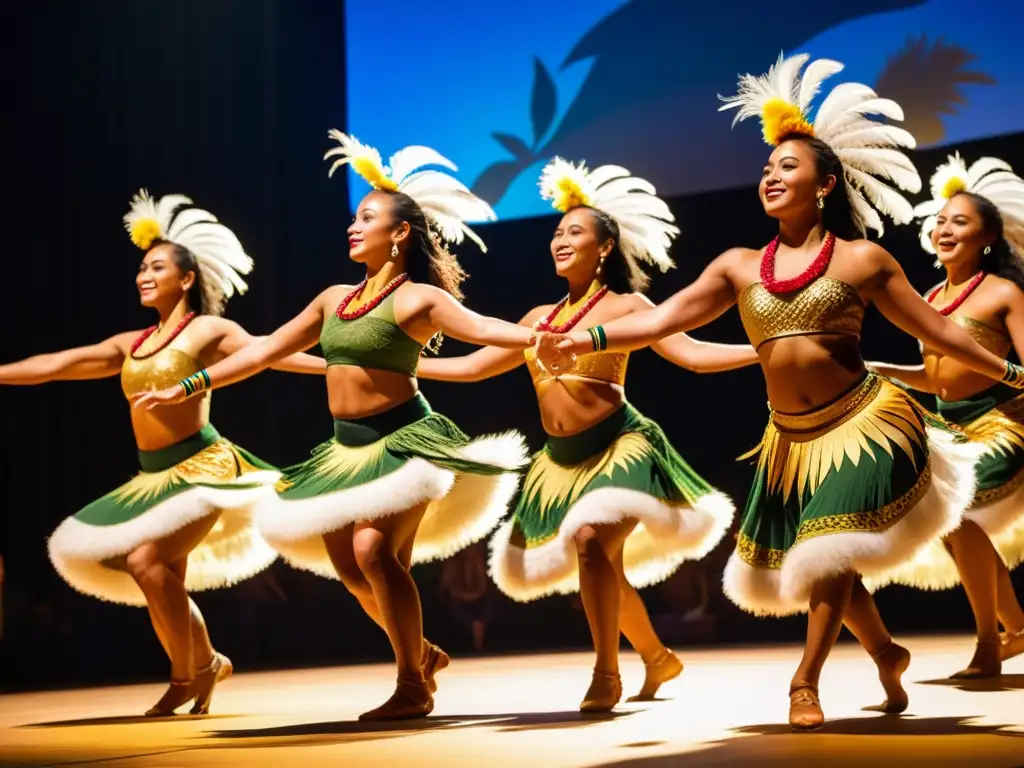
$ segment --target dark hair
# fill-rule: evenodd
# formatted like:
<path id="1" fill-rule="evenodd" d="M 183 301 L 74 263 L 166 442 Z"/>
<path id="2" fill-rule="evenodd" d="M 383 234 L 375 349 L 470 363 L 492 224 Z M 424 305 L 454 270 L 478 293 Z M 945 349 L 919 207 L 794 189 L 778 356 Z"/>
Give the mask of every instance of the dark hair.
<path id="1" fill-rule="evenodd" d="M 1014 253 L 1004 235 L 1004 221 L 998 209 L 987 197 L 965 191 L 955 193 L 954 197 L 963 196 L 969 200 L 981 219 L 984 233 L 994 237 L 990 251 L 986 254 L 983 250 L 979 264 L 979 270 L 1010 280 L 1024 291 L 1024 266 Z"/>
<path id="2" fill-rule="evenodd" d="M 581 206 L 589 211 L 597 227 L 597 238 L 600 244 L 611 238 L 614 242 L 612 250 L 605 259 L 602 268 L 605 283 L 611 291 L 618 293 L 644 292 L 650 284 L 650 276 L 632 259 L 627 257 L 620 247 L 620 228 L 617 222 L 605 212 L 588 206 Z"/>
<path id="3" fill-rule="evenodd" d="M 224 295 L 215 284 L 205 279 L 195 256 L 188 248 L 173 242 L 158 239 L 154 241 L 150 248 L 154 248 L 161 244 L 169 247 L 172 260 L 183 275 L 191 271 L 195 275 L 193 284 L 186 293 L 186 300 L 190 310 L 201 315 L 222 316 L 226 301 Z"/>
<path id="4" fill-rule="evenodd" d="M 385 192 L 391 199 L 391 215 L 396 225 L 405 222 L 410 226 L 409 244 L 406 251 L 406 270 L 413 281 L 433 284 L 460 300 L 464 297 L 460 285 L 468 276 L 455 257 L 445 246 L 440 236 L 432 227 L 422 208 L 409 196 L 400 192 Z"/>
<path id="5" fill-rule="evenodd" d="M 810 148 L 815 155 L 816 167 L 820 178 L 830 175 L 835 177 L 836 182 L 832 190 L 825 199 L 822 214 L 822 221 L 826 229 L 841 239 L 848 240 L 864 239 L 866 235 L 863 225 L 855 217 L 845 182 L 844 170 L 841 161 L 831 147 L 820 139 L 797 134 L 783 137 L 779 144 L 785 141 L 800 141 Z"/>

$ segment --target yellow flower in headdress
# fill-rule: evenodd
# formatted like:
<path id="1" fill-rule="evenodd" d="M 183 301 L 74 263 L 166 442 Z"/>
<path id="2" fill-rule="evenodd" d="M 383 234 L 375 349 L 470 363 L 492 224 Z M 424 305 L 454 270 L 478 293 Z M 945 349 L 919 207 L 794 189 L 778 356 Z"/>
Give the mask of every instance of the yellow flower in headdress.
<path id="1" fill-rule="evenodd" d="M 340 132 L 333 128 L 328 134 L 342 145 L 330 150 L 325 155 L 325 159 L 334 156 L 341 156 L 333 164 L 328 172 L 331 177 L 337 168 L 350 163 L 354 171 L 375 189 L 394 192 L 398 190 L 398 184 L 391 178 L 390 169 L 384 166 L 380 153 L 376 149 L 363 144 L 356 139 Z"/>
<path id="2" fill-rule="evenodd" d="M 553 208 L 563 213 L 580 206 L 593 206 L 593 192 L 585 162 L 577 165 L 556 156 L 543 170 L 539 184 L 542 198 L 551 200 Z"/>
<path id="3" fill-rule="evenodd" d="M 955 151 L 954 155 L 948 156 L 946 163 L 938 167 L 930 180 L 930 189 L 934 199 L 949 200 L 958 193 L 967 191 L 969 187 L 969 176 L 966 164 L 959 154 Z"/>
<path id="4" fill-rule="evenodd" d="M 153 219 L 145 218 L 137 221 L 132 224 L 129 234 L 132 242 L 139 248 L 144 251 L 148 250 L 153 242 L 161 236 L 161 229 L 158 222 Z"/>
<path id="5" fill-rule="evenodd" d="M 797 105 L 789 103 L 780 98 L 771 98 L 763 104 L 761 117 L 763 137 L 768 145 L 777 146 L 786 136 L 799 135 L 813 137 L 815 132 L 812 126 L 806 119 L 802 111 Z"/>

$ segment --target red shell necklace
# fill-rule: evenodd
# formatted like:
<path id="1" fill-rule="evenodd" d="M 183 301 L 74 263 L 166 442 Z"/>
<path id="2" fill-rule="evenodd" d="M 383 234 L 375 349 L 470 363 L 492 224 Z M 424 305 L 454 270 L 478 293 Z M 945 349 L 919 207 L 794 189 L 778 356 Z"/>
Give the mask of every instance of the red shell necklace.
<path id="1" fill-rule="evenodd" d="M 579 310 L 566 322 L 558 326 L 551 326 L 559 313 L 569 301 L 568 295 L 550 312 L 548 316 L 537 325 L 537 330 L 559 334 L 567 333 L 575 327 L 609 291 L 608 286 L 603 286 L 593 294 Z"/>
<path id="2" fill-rule="evenodd" d="M 175 329 L 161 342 L 159 346 L 142 356 L 134 359 L 145 359 L 154 355 L 166 348 L 184 329 L 191 321 L 196 316 L 196 312 L 188 312 Z M 159 329 L 160 325 L 155 325 L 145 329 L 142 333 L 133 343 L 131 347 L 131 356 L 135 358 L 135 353 L 150 336 Z"/>
<path id="3" fill-rule="evenodd" d="M 826 233 L 825 239 L 817 257 L 802 274 L 783 280 L 778 280 L 774 277 L 775 267 L 775 258 L 781 240 L 777 235 L 767 247 L 763 256 L 760 267 L 760 276 L 761 282 L 765 289 L 774 294 L 794 292 L 802 289 L 818 278 L 826 271 L 834 251 L 835 237 L 832 233 Z"/>
<path id="4" fill-rule="evenodd" d="M 364 279 L 358 286 L 341 301 L 336 310 L 337 317 L 341 320 L 347 321 L 356 319 L 367 314 L 375 308 L 401 285 L 409 279 L 408 273 L 402 273 L 391 280 L 385 286 L 370 302 L 351 312 L 345 311 L 350 303 L 360 294 L 367 284 L 368 279 Z"/>
<path id="5" fill-rule="evenodd" d="M 948 305 L 938 310 L 941 315 L 948 316 L 964 303 L 964 302 L 978 287 L 984 279 L 987 274 L 983 271 L 979 271 L 971 280 L 963 291 Z M 934 289 L 927 299 L 929 305 L 936 298 L 940 291 L 944 289 L 947 283 L 944 283 Z"/>

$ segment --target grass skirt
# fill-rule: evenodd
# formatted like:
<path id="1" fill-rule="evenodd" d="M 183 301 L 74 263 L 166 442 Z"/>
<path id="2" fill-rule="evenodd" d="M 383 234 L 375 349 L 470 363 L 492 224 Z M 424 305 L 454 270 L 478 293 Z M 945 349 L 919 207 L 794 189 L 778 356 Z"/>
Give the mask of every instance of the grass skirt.
<path id="1" fill-rule="evenodd" d="M 492 540 L 490 569 L 493 580 L 504 593 L 517 601 L 528 601 L 553 593 L 567 594 L 579 590 L 575 535 L 583 526 L 616 523 L 632 517 L 640 521 L 626 541 L 623 550 L 625 573 L 631 584 L 639 588 L 661 581 L 673 573 L 684 560 L 700 558 L 714 548 L 730 525 L 735 511 L 731 501 L 700 478 L 670 445 L 660 427 L 627 404 L 613 414 L 579 434 L 568 437 L 552 437 L 532 461 L 514 517 L 500 528 Z"/>
<path id="2" fill-rule="evenodd" d="M 729 561 L 723 579 L 725 593 L 740 607 L 755 614 L 782 616 L 805 611 L 815 582 L 851 571 L 861 574 L 871 589 L 890 582 L 923 550 L 957 527 L 974 494 L 974 466 L 981 451 L 957 430 L 932 416 L 901 389 L 871 373 L 848 392 L 820 409 L 797 415 L 774 413 L 759 446 L 747 456 L 758 456 L 757 470 L 740 528 L 737 548 Z"/>
<path id="3" fill-rule="evenodd" d="M 514 432 L 471 440 L 450 419 L 432 411 L 424 396 L 417 394 L 413 399 L 386 412 L 355 421 L 335 420 L 335 437 L 316 447 L 309 460 L 284 470 L 277 497 L 263 502 L 257 512 L 258 525 L 264 538 L 293 566 L 330 578 L 337 578 L 323 542 L 323 535 L 353 524 L 382 518 L 430 502 L 417 532 L 412 558 L 414 564 L 444 558 L 485 537 L 503 518 L 519 483 L 517 471 L 527 462 L 523 437 Z"/>
<path id="4" fill-rule="evenodd" d="M 125 557 L 139 546 L 165 538 L 189 524 L 211 515 L 219 515 L 216 524 L 189 557 L 185 586 L 192 592 L 227 586 L 250 577 L 268 567 L 277 555 L 257 534 L 252 518 L 252 506 L 262 497 L 274 497 L 273 485 L 280 477 L 279 471 L 221 437 L 209 423 L 193 436 L 159 451 L 139 451 L 141 472 L 131 480 L 63 521 L 48 541 L 49 556 L 56 570 L 77 591 L 112 602 L 144 606 L 145 598 L 125 568 Z"/>

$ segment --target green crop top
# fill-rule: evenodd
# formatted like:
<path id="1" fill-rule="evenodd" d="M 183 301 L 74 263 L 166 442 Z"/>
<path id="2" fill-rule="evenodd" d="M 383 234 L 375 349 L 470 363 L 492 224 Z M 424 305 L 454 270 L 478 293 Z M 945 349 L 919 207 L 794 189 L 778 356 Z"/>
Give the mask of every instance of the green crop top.
<path id="1" fill-rule="evenodd" d="M 404 332 L 395 321 L 393 307 L 396 292 L 392 292 L 379 305 L 363 316 L 350 320 L 341 320 L 334 311 L 329 316 L 323 326 L 320 337 L 320 344 L 328 367 L 336 365 L 346 365 L 394 372 L 415 377 L 423 345 Z"/>

